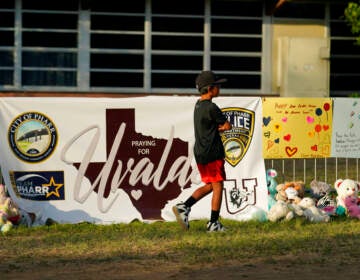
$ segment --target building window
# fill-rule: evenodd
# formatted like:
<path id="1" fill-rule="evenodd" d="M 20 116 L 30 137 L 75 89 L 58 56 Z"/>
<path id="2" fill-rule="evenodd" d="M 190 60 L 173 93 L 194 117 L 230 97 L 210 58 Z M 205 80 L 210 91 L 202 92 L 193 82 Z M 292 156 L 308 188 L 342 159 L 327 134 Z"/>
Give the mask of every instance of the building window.
<path id="1" fill-rule="evenodd" d="M 64 2 L 52 1 L 36 0 L 34 1 L 22 1 L 22 7 L 20 12 L 22 29 L 21 40 L 22 44 L 21 49 L 22 62 L 21 67 L 21 83 L 23 87 L 28 88 L 41 86 L 70 87 L 77 87 L 77 34 L 78 12 L 78 5 L 77 1 L 62 1 Z"/>
<path id="2" fill-rule="evenodd" d="M 221 1 L 212 1 L 211 12 L 211 58 L 211 69 L 217 72 L 225 74 L 228 79 L 227 87 L 234 89 L 255 90 L 261 90 L 262 65 L 261 65 L 263 45 L 263 5 L 259 2 L 237 1 Z"/>
<path id="3" fill-rule="evenodd" d="M 350 28 L 344 21 L 343 17 L 346 6 L 345 4 L 337 5 L 331 5 L 330 16 L 331 44 L 331 56 L 330 65 L 331 69 L 330 82 L 330 87 L 332 92 L 332 96 L 347 96 L 353 93 L 359 93 L 360 91 L 359 81 L 360 77 L 360 73 L 358 66 L 360 63 L 360 46 L 355 44 L 356 40 L 353 34 L 351 34 Z"/>
<path id="4" fill-rule="evenodd" d="M 162 0 L 158 1 L 152 1 L 151 6 L 151 21 L 152 25 L 151 40 L 151 86 L 154 91 L 162 91 L 173 88 L 178 88 L 180 92 L 186 89 L 191 89 L 194 93 L 196 75 L 203 67 L 204 45 L 204 12 L 205 4 L 203 0 L 197 1 L 184 1 L 174 9 L 174 3 L 170 1 Z"/>
<path id="5" fill-rule="evenodd" d="M 263 61 L 264 52 L 263 19 L 263 1 L 237 1 L 203 0 L 195 1 L 185 0 L 175 7 L 173 1 L 163 0 L 134 0 L 122 5 L 113 6 L 113 1 L 107 0 L 100 1 L 72 0 L 55 1 L 41 0 L 1 0 L 0 7 L 0 90 L 75 91 L 83 92 L 87 91 L 137 93 L 195 93 L 194 80 L 199 71 L 206 69 L 214 70 L 220 75 L 228 77 L 229 82 L 222 92 L 240 94 L 245 93 L 262 94 L 262 77 L 265 72 Z"/>
<path id="6" fill-rule="evenodd" d="M 194 92 L 194 78 L 201 69 L 211 69 L 229 78 L 228 88 L 224 92 L 246 92 L 249 88 L 260 94 L 261 88 L 263 45 L 263 1 L 213 1 L 205 0 L 195 1 L 185 0 L 174 9 L 173 2 L 165 0 L 133 0 L 122 6 L 114 6 L 110 0 L 98 1 L 65 0 L 60 1 L 35 0 L 31 1 L 15 0 L 5 0 L 0 2 L 0 89 L 52 91 L 93 91 L 155 93 L 168 92 L 185 93 Z"/>
<path id="7" fill-rule="evenodd" d="M 110 0 L 96 1 L 71 0 L 57 1 L 41 1 L 5 0 L 0 2 L 0 90 L 72 91 L 120 92 L 129 93 L 194 93 L 194 78 L 202 69 L 210 69 L 228 78 L 229 82 L 222 92 L 237 93 L 249 93 L 261 94 L 264 70 L 262 60 L 264 52 L 263 41 L 263 1 L 234 1 L 204 0 L 196 1 L 184 0 L 174 10 L 174 2 L 166 0 L 134 0 L 116 8 Z"/>
<path id="8" fill-rule="evenodd" d="M 0 2 L 0 87 L 7 88 L 12 88 L 14 84 L 14 69 L 15 65 L 14 54 L 14 28 L 15 16 L 14 1 L 5 0 Z"/>
<path id="9" fill-rule="evenodd" d="M 306 3 L 299 3 L 285 2 L 281 7 L 281 8 L 276 11 L 274 15 L 276 17 L 283 18 L 287 18 L 310 19 L 324 19 L 325 17 L 325 5 L 320 3 L 313 3 L 309 0 L 307 4 L 305 0 L 304 2 Z"/>
<path id="10" fill-rule="evenodd" d="M 145 33 L 144 29 L 145 15 L 145 0 L 136 0 L 125 3 L 126 5 L 119 7 L 114 7 L 110 1 L 95 1 L 91 2 L 90 11 L 90 20 L 91 24 L 90 31 L 90 87 L 96 90 L 108 90 L 117 91 L 120 89 L 134 88 L 141 92 L 144 85 L 144 39 Z"/>
<path id="11" fill-rule="evenodd" d="M 173 1 L 163 0 L 132 0 L 123 5 L 113 5 L 113 1 L 108 0 L 98 1 L 76 0 L 51 1 L 45 0 L 0 0 L 0 91 L 20 90 L 89 92 L 156 93 L 194 93 L 194 78 L 201 69 L 210 69 L 229 79 L 223 90 L 224 94 L 272 94 L 271 79 L 271 62 L 271 19 L 296 19 L 302 21 L 328 22 L 331 44 L 330 71 L 330 95 L 335 96 L 345 96 L 359 91 L 358 82 L 360 75 L 356 66 L 360 61 L 359 46 L 355 45 L 355 38 L 342 18 L 346 4 L 311 2 L 287 2 L 271 16 L 264 14 L 264 1 L 186 0 L 181 1 L 181 5 L 174 6 Z"/>

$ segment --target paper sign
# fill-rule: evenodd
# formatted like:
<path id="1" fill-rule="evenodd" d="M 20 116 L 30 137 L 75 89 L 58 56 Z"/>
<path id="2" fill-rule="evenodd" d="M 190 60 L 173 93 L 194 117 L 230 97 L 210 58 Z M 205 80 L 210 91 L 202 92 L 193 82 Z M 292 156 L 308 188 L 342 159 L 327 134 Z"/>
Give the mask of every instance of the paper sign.
<path id="1" fill-rule="evenodd" d="M 263 98 L 263 117 L 262 121 L 263 141 L 263 154 L 264 158 L 321 158 L 330 156 L 332 124 L 332 102 L 330 98 Z"/>
<path id="2" fill-rule="evenodd" d="M 359 158 L 360 156 L 360 100 L 356 98 L 334 98 L 334 115 L 332 137 L 331 155 L 334 157 Z"/>

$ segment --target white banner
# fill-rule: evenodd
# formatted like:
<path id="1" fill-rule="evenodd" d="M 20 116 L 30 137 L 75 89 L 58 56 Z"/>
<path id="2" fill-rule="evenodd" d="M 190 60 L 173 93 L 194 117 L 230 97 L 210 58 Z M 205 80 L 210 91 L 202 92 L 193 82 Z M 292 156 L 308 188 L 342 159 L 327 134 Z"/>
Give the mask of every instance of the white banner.
<path id="1" fill-rule="evenodd" d="M 334 106 L 333 119 L 332 141 L 331 152 L 332 157 L 360 158 L 360 100 L 357 98 L 334 98 L 333 101 Z"/>
<path id="2" fill-rule="evenodd" d="M 193 132 L 193 108 L 197 97 L 178 97 L 91 98 L 0 98 L 1 153 L 0 158 L 1 170 L 10 195 L 20 207 L 29 212 L 35 213 L 38 219 L 44 221 L 49 218 L 61 223 L 75 223 L 83 221 L 98 223 L 130 222 L 136 218 L 142 221 L 153 220 L 175 220 L 170 208 L 176 203 L 187 198 L 201 184 L 192 152 L 194 139 Z M 262 157 L 261 134 L 262 107 L 260 98 L 232 97 L 220 97 L 213 100 L 224 112 L 233 125 L 231 132 L 223 135 L 227 158 L 226 163 L 227 180 L 225 184 L 224 197 L 220 216 L 228 218 L 243 219 L 242 214 L 252 208 L 267 209 L 267 191 L 264 162 Z M 191 214 L 191 219 L 210 218 L 210 195 L 194 205 Z"/>

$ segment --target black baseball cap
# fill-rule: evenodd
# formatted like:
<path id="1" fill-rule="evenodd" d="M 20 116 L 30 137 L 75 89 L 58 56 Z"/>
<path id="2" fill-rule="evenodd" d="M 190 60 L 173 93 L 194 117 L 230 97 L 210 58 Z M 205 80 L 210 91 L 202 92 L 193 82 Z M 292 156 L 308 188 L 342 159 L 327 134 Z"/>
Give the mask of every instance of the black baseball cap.
<path id="1" fill-rule="evenodd" d="M 205 87 L 210 86 L 221 84 L 227 82 L 227 79 L 224 78 L 220 79 L 216 76 L 214 72 L 210 71 L 203 71 L 197 76 L 196 81 L 196 88 L 200 91 L 201 89 Z"/>

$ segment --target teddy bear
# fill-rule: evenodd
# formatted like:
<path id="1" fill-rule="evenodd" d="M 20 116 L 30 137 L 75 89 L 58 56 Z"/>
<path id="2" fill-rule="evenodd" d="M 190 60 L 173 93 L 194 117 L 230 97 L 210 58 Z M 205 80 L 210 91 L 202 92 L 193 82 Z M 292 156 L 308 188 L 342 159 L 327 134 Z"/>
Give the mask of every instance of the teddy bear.
<path id="1" fill-rule="evenodd" d="M 19 214 L 16 207 L 11 203 L 13 202 L 9 199 L 4 201 L 4 203 L 0 205 L 0 231 L 4 233 L 5 233 L 12 229 L 14 222 L 18 220 Z"/>
<path id="2" fill-rule="evenodd" d="M 275 197 L 277 192 L 276 187 L 278 184 L 276 180 L 277 176 L 277 171 L 274 169 L 267 169 L 266 172 L 266 178 L 268 194 L 268 211 L 276 202 L 276 201 Z"/>
<path id="3" fill-rule="evenodd" d="M 345 202 L 345 198 L 349 196 L 354 196 L 352 197 L 358 198 L 359 188 L 359 183 L 358 183 L 351 179 L 339 179 L 337 180 L 336 180 L 334 185 L 337 195 L 336 199 L 337 207 L 338 208 L 342 208 L 346 210 Z"/>
<path id="4" fill-rule="evenodd" d="M 274 222 L 282 220 L 288 221 L 299 216 L 303 216 L 303 212 L 302 210 L 298 205 L 285 202 L 286 201 L 278 200 L 270 209 L 267 214 L 267 217 L 269 221 Z"/>
<path id="5" fill-rule="evenodd" d="M 278 201 L 286 201 L 287 199 L 287 197 L 285 191 L 285 184 L 283 183 L 281 183 L 277 185 L 276 188 L 275 200 Z"/>
<path id="6" fill-rule="evenodd" d="M 352 196 L 347 196 L 344 201 L 347 212 L 347 215 L 350 217 L 360 219 L 360 206 L 357 204 L 358 200 L 357 198 Z"/>
<path id="7" fill-rule="evenodd" d="M 276 200 L 281 200 L 287 202 L 293 203 L 293 202 L 297 203 L 304 197 L 305 193 L 305 184 L 301 181 L 294 181 L 290 182 L 287 182 L 277 185 L 276 189 L 277 193 L 275 197 Z"/>
<path id="8" fill-rule="evenodd" d="M 301 201 L 297 204 L 302 208 L 304 217 L 311 222 L 317 222 L 315 223 L 322 222 L 329 222 L 330 220 L 330 216 L 324 211 L 320 209 L 315 206 L 315 201 L 313 198 L 309 197 L 305 197 L 301 199 Z"/>
<path id="9" fill-rule="evenodd" d="M 0 230 L 4 233 L 10 230 L 15 224 L 19 223 L 20 219 L 21 218 L 19 209 L 12 199 L 8 196 L 4 185 L 0 183 Z"/>
<path id="10" fill-rule="evenodd" d="M 297 190 L 293 187 L 289 187 L 285 189 L 285 193 L 287 198 L 287 202 L 290 203 L 298 204 L 299 203 L 301 199 L 298 195 L 299 194 Z"/>

